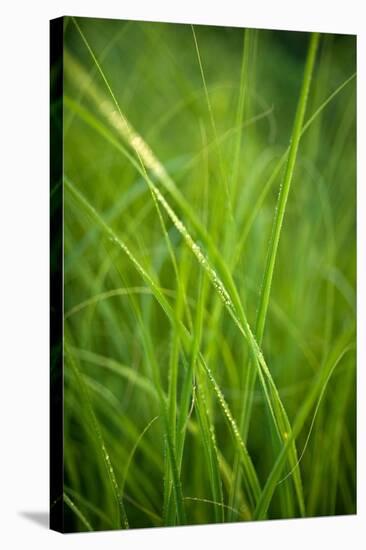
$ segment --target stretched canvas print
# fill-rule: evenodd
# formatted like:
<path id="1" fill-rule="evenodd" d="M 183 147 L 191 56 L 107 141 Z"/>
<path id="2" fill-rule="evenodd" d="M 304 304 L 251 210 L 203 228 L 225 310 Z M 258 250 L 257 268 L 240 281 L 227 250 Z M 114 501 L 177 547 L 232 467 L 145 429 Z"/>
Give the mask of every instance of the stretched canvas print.
<path id="1" fill-rule="evenodd" d="M 51 21 L 51 528 L 64 532 L 107 530 L 356 514 L 356 36 L 71 17 Z"/>

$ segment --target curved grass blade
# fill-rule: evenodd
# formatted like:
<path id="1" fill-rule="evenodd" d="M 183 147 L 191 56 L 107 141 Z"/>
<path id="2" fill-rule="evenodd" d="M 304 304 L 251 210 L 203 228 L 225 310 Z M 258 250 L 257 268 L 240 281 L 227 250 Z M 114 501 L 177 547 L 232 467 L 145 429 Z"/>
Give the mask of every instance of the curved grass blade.
<path id="1" fill-rule="evenodd" d="M 215 506 L 215 522 L 224 522 L 225 518 L 223 505 L 223 494 L 218 455 L 214 426 L 210 419 L 210 415 L 204 393 L 203 381 L 197 372 L 197 395 L 195 408 L 197 413 L 204 450 L 206 457 L 206 461 L 209 467 L 209 472 L 213 501 L 220 504 Z"/>
<path id="2" fill-rule="evenodd" d="M 279 242 L 289 193 L 294 172 L 303 124 L 318 45 L 319 36 L 316 32 L 311 35 L 300 95 L 293 128 L 284 178 L 280 188 L 268 251 L 267 260 L 260 296 L 255 330 L 256 340 L 261 345 L 268 308 L 274 270 Z M 240 425 L 245 438 L 247 436 L 250 420 L 254 387 L 257 371 L 251 360 L 247 365 L 246 389 L 242 406 Z M 275 397 L 277 391 L 270 378 L 268 378 L 270 385 L 270 392 L 274 392 L 275 415 L 278 419 L 279 434 L 281 439 L 287 438 L 291 432 L 291 427 L 280 400 Z M 293 473 L 295 486 L 301 515 L 305 516 L 305 509 L 300 471 L 295 465 L 298 464 L 295 443 L 293 440 L 292 448 L 289 458 L 294 468 Z M 234 479 L 234 491 L 238 480 Z"/>
<path id="3" fill-rule="evenodd" d="M 182 339 L 186 349 L 190 349 L 191 343 L 191 337 L 189 333 L 182 323 L 177 321 L 172 309 L 159 287 L 151 277 L 138 262 L 129 249 L 121 239 L 117 237 L 112 228 L 108 225 L 104 221 L 95 209 L 75 187 L 65 175 L 65 184 L 75 198 L 83 207 L 98 225 L 123 251 L 152 290 L 155 297 L 170 321 L 180 330 Z M 210 369 L 204 360 L 202 354 L 199 352 L 199 361 L 206 373 L 226 419 L 234 440 L 237 446 L 244 472 L 244 478 L 246 483 L 246 487 L 251 504 L 255 503 L 260 493 L 260 488 L 256 473 L 245 445 L 240 436 L 239 430 L 221 391 Z"/>
<path id="4" fill-rule="evenodd" d="M 277 459 L 264 487 L 254 515 L 254 519 L 264 519 L 267 510 L 274 492 L 278 484 L 281 473 L 288 458 L 288 454 L 290 451 L 292 442 L 299 434 L 315 402 L 318 401 L 314 412 L 316 414 L 330 379 L 335 369 L 345 355 L 345 354 L 354 349 L 354 345 L 346 345 L 341 341 L 333 352 L 311 388 L 309 394 L 303 403 L 294 421 L 292 433 L 285 443 Z"/>
<path id="5" fill-rule="evenodd" d="M 114 359 L 86 350 L 71 346 L 69 350 L 81 360 L 102 367 L 131 382 L 148 395 L 154 399 L 158 398 L 157 392 L 151 384 L 149 379 L 143 375 L 127 366 L 122 364 Z"/>
<path id="6" fill-rule="evenodd" d="M 65 340 L 64 347 L 65 353 L 79 386 L 81 394 L 83 397 L 89 417 L 97 438 L 103 458 L 107 475 L 109 480 L 114 497 L 119 510 L 120 524 L 122 528 L 128 529 L 129 525 L 126 512 L 124 506 L 119 490 L 116 478 L 108 452 L 106 448 L 99 424 L 94 412 L 86 385 L 84 382 L 82 375 L 77 366 L 73 356 L 69 348 L 69 344 Z"/>
<path id="7" fill-rule="evenodd" d="M 165 170 L 157 160 L 148 147 L 129 125 L 120 108 L 99 65 L 101 73 L 113 100 L 116 105 L 121 118 L 118 126 L 120 130 L 135 151 L 143 167 L 144 176 L 151 190 L 162 205 L 178 230 L 182 235 L 202 266 L 206 271 L 233 319 L 248 342 L 253 363 L 258 371 L 270 411 L 280 438 L 288 434 L 291 428 L 275 385 L 244 314 L 237 291 L 233 284 L 235 302 L 239 310 L 240 322 L 234 311 L 234 305 L 225 287 L 198 246 L 193 240 L 186 228 L 176 215 L 160 192 L 147 176 L 145 164 L 161 177 L 166 175 Z M 301 485 L 296 471 L 295 476 L 295 483 L 299 499 L 301 494 Z M 288 165 L 291 165 L 293 157 L 290 150 Z M 301 130 L 304 111 L 300 122 L 299 131 Z M 295 450 L 294 461 L 297 455 Z M 84 43 L 87 40 L 83 36 Z M 96 57 L 92 53 L 93 60 Z M 232 278 L 228 277 L 230 283 Z M 310 68 L 310 78 L 312 67 Z M 87 47 L 91 51 L 90 46 Z M 304 106 L 306 104 L 306 96 Z"/>
<path id="8" fill-rule="evenodd" d="M 81 504 L 87 508 L 96 516 L 104 522 L 109 528 L 113 529 L 113 524 L 108 516 L 101 510 L 86 499 L 76 491 L 67 486 L 63 486 L 65 487 L 65 492 L 68 493 L 74 498 L 78 500 Z"/>
<path id="9" fill-rule="evenodd" d="M 90 523 L 86 518 L 79 508 L 68 496 L 64 491 L 63 498 L 63 500 L 79 519 L 84 526 L 85 526 L 88 531 L 94 531 L 94 530 Z"/>
<path id="10" fill-rule="evenodd" d="M 195 406 L 204 445 L 204 450 L 210 474 L 211 490 L 215 508 L 214 509 L 216 522 L 224 522 L 225 518 L 223 505 L 223 492 L 220 472 L 219 455 L 216 440 L 214 424 L 212 417 L 210 413 L 205 394 L 205 381 L 200 373 L 196 371 L 196 366 L 200 349 L 201 343 L 204 308 L 207 290 L 207 279 L 201 271 L 201 276 L 198 288 L 198 302 L 196 312 L 195 324 L 193 332 L 192 347 L 190 359 L 190 364 L 187 370 L 187 377 L 196 380 L 194 400 L 192 407 Z M 179 458 L 182 458 L 184 439 L 184 430 L 187 425 L 188 419 L 191 411 L 187 411 L 188 399 L 186 394 L 183 405 L 181 419 L 182 428 L 179 434 L 180 438 L 178 442 L 180 454 Z"/>
<path id="11" fill-rule="evenodd" d="M 246 221 L 239 240 L 237 244 L 234 256 L 233 268 L 235 267 L 240 257 L 251 228 L 263 204 L 265 199 L 275 180 L 276 180 L 285 164 L 289 153 L 290 147 L 289 145 L 278 161 L 270 176 L 264 185 L 252 208 Z M 303 136 L 322 112 L 333 99 L 349 84 L 355 79 L 357 73 L 354 73 L 335 89 L 320 105 L 308 119 L 302 128 L 301 133 L 301 138 Z"/>
<path id="12" fill-rule="evenodd" d="M 234 513 L 236 516 L 240 516 L 240 511 L 236 509 L 230 507 L 230 506 L 223 503 L 204 498 L 196 497 L 184 497 L 184 499 L 189 501 L 207 504 L 210 504 L 219 507 L 223 508 L 225 510 L 229 510 L 229 511 Z"/>
<path id="13" fill-rule="evenodd" d="M 151 420 L 148 423 L 140 434 L 132 448 L 127 460 L 125 468 L 121 485 L 121 491 L 123 495 L 124 491 L 128 472 L 129 468 L 130 465 L 134 455 L 142 439 L 145 434 L 150 428 L 155 421 L 160 417 L 156 416 Z"/>
<path id="14" fill-rule="evenodd" d="M 234 287 L 231 283 L 231 279 L 230 275 L 222 264 L 221 259 L 215 250 L 215 248 L 210 241 L 209 237 L 205 234 L 205 230 L 201 228 L 199 222 L 194 224 L 199 233 L 202 231 L 204 239 L 207 237 L 208 247 L 211 251 L 218 262 L 220 266 L 222 273 L 224 273 L 223 279 L 233 291 L 234 288 L 235 302 L 238 306 L 237 292 L 236 294 Z M 319 113 L 333 98 L 338 93 L 355 77 L 353 75 L 346 81 L 330 95 L 326 101 L 318 108 L 302 129 L 301 136 L 307 129 L 314 120 Z M 287 151 L 282 158 L 273 176 L 270 178 L 269 185 L 265 187 L 265 191 L 267 191 L 275 178 L 286 159 Z M 181 207 L 185 208 L 184 201 L 180 200 L 179 193 L 178 196 L 178 201 Z M 284 427 L 284 433 L 288 433 L 288 426 L 285 421 Z M 175 188 L 171 186 L 169 181 L 169 185 L 167 185 L 168 190 L 171 191 Z M 274 418 L 275 415 L 273 410 L 273 406 L 271 406 L 271 413 Z M 177 192 L 172 192 L 173 196 L 177 199 Z M 164 169 L 160 169 L 160 174 L 164 174 Z M 274 392 L 274 397 L 276 400 L 276 392 Z M 267 390 L 266 394 L 269 398 L 269 394 Z M 167 181 L 165 179 L 165 184 Z M 279 410 L 281 411 L 281 406 Z M 194 222 L 197 222 L 195 219 Z M 262 196 L 265 194 L 264 192 Z M 190 212 L 188 209 L 188 213 Z"/>
<path id="15" fill-rule="evenodd" d="M 226 195 L 229 215 L 230 225 L 232 229 L 235 225 L 231 197 L 225 170 L 221 149 L 219 145 L 218 134 L 215 120 L 211 103 L 205 76 L 196 34 L 194 29 L 194 25 L 191 25 L 195 48 L 196 52 L 201 75 L 209 116 L 217 152 L 220 172 L 220 175 L 224 184 L 225 193 Z"/>

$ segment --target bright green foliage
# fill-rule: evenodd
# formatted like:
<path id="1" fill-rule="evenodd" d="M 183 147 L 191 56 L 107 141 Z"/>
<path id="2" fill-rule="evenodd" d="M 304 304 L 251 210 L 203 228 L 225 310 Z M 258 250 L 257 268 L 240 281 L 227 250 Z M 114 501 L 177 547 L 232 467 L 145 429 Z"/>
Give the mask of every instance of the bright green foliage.
<path id="1" fill-rule="evenodd" d="M 65 408 L 65 486 L 64 495 L 66 530 L 93 530 L 356 513 L 356 465 L 355 402 L 356 269 L 355 38 L 348 36 L 75 18 L 65 18 L 64 145 L 64 198 Z"/>

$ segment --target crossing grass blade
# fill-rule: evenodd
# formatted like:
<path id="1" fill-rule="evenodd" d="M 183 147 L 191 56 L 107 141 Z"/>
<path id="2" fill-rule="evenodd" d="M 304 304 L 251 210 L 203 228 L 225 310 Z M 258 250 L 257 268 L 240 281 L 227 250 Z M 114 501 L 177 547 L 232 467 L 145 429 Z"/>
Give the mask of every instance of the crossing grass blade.
<path id="1" fill-rule="evenodd" d="M 319 375 L 307 397 L 301 407 L 293 424 L 292 434 L 285 443 L 276 461 L 264 487 L 254 515 L 255 519 L 264 519 L 267 510 L 274 491 L 278 483 L 281 482 L 280 475 L 288 456 L 292 441 L 299 433 L 303 426 L 306 419 L 310 412 L 312 407 L 317 399 L 316 413 L 325 392 L 330 379 L 335 369 L 346 353 L 353 349 L 353 345 L 347 345 L 339 351 L 340 345 L 333 352 Z"/>
<path id="2" fill-rule="evenodd" d="M 92 531 L 94 530 L 92 526 L 85 516 L 81 511 L 78 506 L 74 503 L 66 493 L 64 493 L 63 498 L 65 503 L 75 514 L 88 531 Z"/>
<path id="3" fill-rule="evenodd" d="M 120 528 L 129 528 L 127 516 L 122 498 L 121 498 L 116 478 L 107 449 L 106 448 L 99 424 L 92 407 L 87 387 L 83 379 L 82 375 L 77 366 L 74 358 L 71 352 L 69 352 L 69 345 L 66 340 L 65 345 L 66 360 L 73 372 L 76 379 L 87 411 L 97 439 L 104 462 L 107 475 L 118 507 L 120 519 Z"/>
<path id="4" fill-rule="evenodd" d="M 311 36 L 300 95 L 292 133 L 286 167 L 278 198 L 270 241 L 268 249 L 267 261 L 260 296 L 255 331 L 255 335 L 260 346 L 262 343 L 276 258 L 288 198 L 296 162 L 306 108 L 319 39 L 319 35 L 315 33 Z M 257 371 L 251 361 L 247 364 L 246 385 L 247 390 L 245 393 L 242 408 L 240 425 L 245 438 L 247 437 L 251 413 L 251 405 L 253 392 Z M 292 448 L 289 458 L 293 468 L 294 481 L 301 515 L 305 516 L 305 507 L 300 472 L 297 466 L 297 453 L 294 440 L 292 440 Z M 274 414 L 278 417 L 277 432 L 282 441 L 286 438 L 291 437 L 291 427 L 284 410 L 279 399 L 275 399 L 279 408 Z M 277 390 L 273 384 L 270 390 L 276 396 Z M 238 481 L 234 479 L 234 491 Z"/>
<path id="5" fill-rule="evenodd" d="M 213 286 L 248 345 L 252 360 L 258 372 L 277 433 L 281 437 L 291 432 L 291 428 L 283 406 L 269 370 L 266 364 L 262 353 L 251 330 L 240 300 L 239 295 L 227 268 L 216 250 L 215 257 L 218 261 L 225 281 L 229 284 L 228 291 L 216 271 L 203 253 L 199 245 L 195 242 L 184 224 L 179 218 L 160 191 L 148 176 L 146 170 L 149 166 L 161 177 L 163 181 L 167 180 L 170 188 L 172 183 L 165 171 L 150 149 L 136 133 L 128 122 L 118 106 L 118 111 L 121 117 L 116 126 L 135 151 L 140 160 L 141 168 L 128 152 L 122 149 L 131 162 L 144 178 L 158 202 L 164 209 L 181 235 L 201 266 L 206 272 Z M 104 75 L 108 91 L 110 87 Z M 112 93 L 113 100 L 117 105 L 117 101 Z M 300 494 L 300 487 L 298 482 L 298 494 Z M 95 97 L 99 95 L 95 90 L 94 93 Z M 292 458 L 296 462 L 295 453 Z M 229 295 L 230 290 L 234 295 Z M 189 205 L 187 211 L 191 211 Z"/>
<path id="6" fill-rule="evenodd" d="M 138 272 L 144 279 L 151 289 L 155 297 L 170 321 L 178 328 L 186 346 L 190 346 L 190 337 L 186 328 L 181 325 L 176 319 L 173 311 L 157 284 L 138 262 L 124 242 L 114 233 L 113 229 L 106 224 L 95 209 L 75 187 L 69 179 L 65 176 L 65 184 L 72 193 L 74 197 L 100 227 L 122 250 L 127 256 Z M 241 438 L 235 421 L 220 389 L 209 367 L 200 353 L 199 356 L 199 361 L 210 382 L 219 404 L 226 419 L 236 445 L 237 445 L 241 463 L 243 467 L 248 497 L 253 505 L 259 495 L 260 489 L 256 473 L 246 448 Z M 167 437 L 168 450 L 170 460 L 175 463 L 173 444 L 171 437 L 171 431 Z M 151 364 L 155 366 L 156 376 L 159 376 L 155 361 L 153 359 Z M 180 496 L 179 482 L 176 488 L 178 499 Z M 174 475 L 178 475 L 176 463 L 174 466 Z M 156 384 L 157 389 L 161 387 L 158 380 Z M 162 392 L 159 399 L 164 400 Z M 150 344 L 147 349 L 152 353 Z M 144 332 L 145 337 L 148 338 L 148 334 Z"/>
<path id="7" fill-rule="evenodd" d="M 64 211 L 65 387 L 65 492 L 78 509 L 65 505 L 67 530 L 120 528 L 123 520 L 122 502 L 130 528 L 353 513 L 355 509 L 355 320 L 356 273 L 355 222 L 355 38 L 322 34 L 317 58 L 315 34 L 80 18 L 66 18 L 64 61 Z"/>

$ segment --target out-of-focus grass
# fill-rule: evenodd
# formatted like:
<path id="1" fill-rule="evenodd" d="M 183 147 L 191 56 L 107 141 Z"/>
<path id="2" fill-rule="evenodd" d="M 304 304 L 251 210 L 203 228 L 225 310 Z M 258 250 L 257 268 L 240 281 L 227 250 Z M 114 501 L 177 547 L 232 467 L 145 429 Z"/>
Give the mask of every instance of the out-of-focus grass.
<path id="1" fill-rule="evenodd" d="M 65 525 L 66 531 L 187 524 L 356 513 L 355 384 L 356 278 L 355 37 L 198 26 L 65 18 L 64 147 L 65 224 L 64 233 L 65 367 Z"/>

